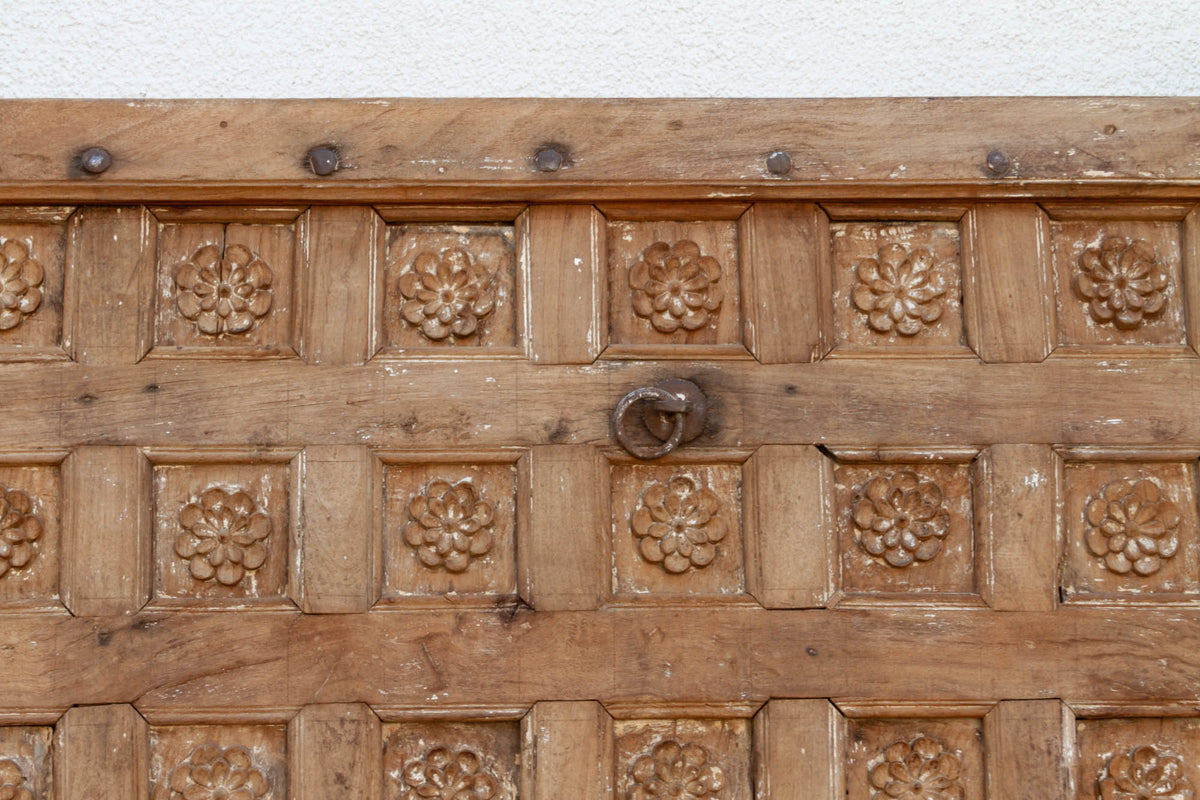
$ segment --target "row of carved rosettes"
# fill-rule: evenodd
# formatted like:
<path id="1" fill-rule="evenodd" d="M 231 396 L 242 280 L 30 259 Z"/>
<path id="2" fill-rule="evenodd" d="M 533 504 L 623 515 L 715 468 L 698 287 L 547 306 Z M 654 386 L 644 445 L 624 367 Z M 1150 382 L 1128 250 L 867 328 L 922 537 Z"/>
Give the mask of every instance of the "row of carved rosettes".
<path id="1" fill-rule="evenodd" d="M 833 509 L 826 523 L 842 592 L 849 596 L 914 594 L 966 597 L 980 593 L 982 550 L 977 492 L 985 478 L 969 450 L 925 459 L 865 460 L 851 452 L 826 463 L 833 474 L 828 497 L 811 501 Z M 296 501 L 294 453 L 240 461 L 235 453 L 210 462 L 155 456 L 152 471 L 154 593 L 159 602 L 174 605 L 252 600 L 289 603 Z M 517 596 L 520 453 L 497 453 L 488 460 L 457 462 L 422 453 L 418 461 L 385 461 L 380 464 L 382 493 L 376 513 L 382 527 L 382 596 L 385 603 L 450 597 L 488 602 Z M 1064 597 L 1191 597 L 1200 592 L 1200 515 L 1197 510 L 1197 471 L 1195 461 L 1079 460 L 1064 460 L 1059 495 L 1064 548 L 1059 573 Z M 612 593 L 615 600 L 654 597 L 748 599 L 746 538 L 754 532 L 743 525 L 743 462 L 727 461 L 644 464 L 615 461 L 608 465 L 611 524 Z M 0 602 L 20 604 L 58 598 L 60 464 L 0 464 Z M 794 497 L 758 498 L 786 508 Z M 823 560 L 827 548 L 814 546 L 811 557 Z"/>
<path id="2" fill-rule="evenodd" d="M 980 718 L 853 718 L 844 719 L 845 733 L 839 746 L 846 797 L 856 800 L 980 800 L 986 796 L 985 754 L 988 744 Z M 753 795 L 751 727 L 747 719 L 615 719 L 612 738 L 613 796 L 630 800 L 745 800 Z M 401 800 L 517 800 L 521 759 L 521 723 L 513 720 L 480 722 L 428 721 L 384 723 L 381 742 L 384 796 Z M 168 724 L 149 727 L 150 766 L 147 780 L 150 800 L 284 800 L 288 795 L 288 757 L 285 724 Z M 1200 726 L 1194 718 L 1146 718 L 1078 719 L 1074 770 L 1080 795 L 1105 800 L 1194 800 L 1200 749 Z M 52 729 L 45 727 L 0 726 L 0 797 L 4 800 L 49 800 L 54 751 Z M 812 784 L 812 797 L 825 796 L 825 786 Z"/>
<path id="3" fill-rule="evenodd" d="M 306 234 L 303 209 L 234 209 L 226 215 L 243 221 L 192 221 L 184 210 L 158 209 L 152 346 L 159 354 L 295 356 Z M 461 348 L 520 353 L 520 265 L 525 258 L 519 220 L 387 224 L 376 281 L 375 342 L 382 355 Z M 828 258 L 832 271 L 832 344 L 848 350 L 877 347 L 965 350 L 968 343 L 964 313 L 965 275 L 971 256 L 966 208 L 931 218 L 869 219 L 862 212 L 829 221 Z M 609 302 L 607 340 L 614 345 L 742 346 L 742 278 L 748 269 L 737 212 L 726 219 L 672 220 L 608 219 L 605 252 Z M 1178 219 L 1111 219 L 1101 216 L 1048 218 L 1048 290 L 1055 294 L 1059 344 L 1069 346 L 1124 345 L 1181 345 L 1186 341 L 1181 233 Z M 0 221 L 0 344 L 14 359 L 33 348 L 62 347 L 68 208 L 50 221 Z M 792 297 L 823 290 L 812 280 L 762 300 L 786 305 Z M 530 274 L 561 266 L 531 263 Z M 220 219 L 220 209 L 206 209 L 204 216 Z M 327 298 L 312 297 L 308 307 Z"/>

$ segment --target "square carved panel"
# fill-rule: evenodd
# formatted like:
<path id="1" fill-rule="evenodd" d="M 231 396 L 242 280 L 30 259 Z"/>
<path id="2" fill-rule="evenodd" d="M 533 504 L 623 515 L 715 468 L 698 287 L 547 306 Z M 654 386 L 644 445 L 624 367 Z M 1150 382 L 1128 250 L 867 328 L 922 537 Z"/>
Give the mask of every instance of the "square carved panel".
<path id="1" fill-rule="evenodd" d="M 451 350 L 458 352 L 516 352 L 520 340 L 518 283 L 517 227 L 511 223 L 406 223 L 387 226 L 386 261 L 379 290 L 379 342 L 381 355 L 419 351 L 445 354 Z"/>
<path id="2" fill-rule="evenodd" d="M 719 797 L 723 800 L 749 800 L 753 797 L 750 772 L 751 735 L 748 721 L 741 719 L 706 720 L 702 719 L 652 719 L 648 720 L 616 720 L 615 725 L 614 785 L 617 797 L 635 800 L 682 797 Z"/>
<path id="3" fill-rule="evenodd" d="M 13 800 L 50 800 L 51 795 L 53 765 L 52 758 L 52 745 L 53 729 L 45 726 L 0 726 L 0 797 L 7 797 Z"/>
<path id="4" fill-rule="evenodd" d="M 847 800 L 877 800 L 895 797 L 941 797 L 959 800 L 986 800 L 982 721 L 974 718 L 900 719 L 851 719 L 846 722 L 845 778 Z"/>
<path id="5" fill-rule="evenodd" d="M 153 561 L 155 569 L 154 593 L 156 601 L 173 605 L 239 604 L 249 602 L 288 602 L 294 509 L 297 493 L 291 453 L 272 453 L 267 457 L 227 453 L 210 455 L 211 460 L 194 461 L 153 454 Z"/>
<path id="6" fill-rule="evenodd" d="M 613 592 L 616 599 L 652 602 L 656 599 L 743 599 L 746 588 L 744 548 L 742 530 L 742 465 L 737 463 L 621 464 L 611 466 L 612 545 L 614 570 Z"/>
<path id="7" fill-rule="evenodd" d="M 398 460 L 403 456 L 383 457 L 383 601 L 425 600 L 450 601 L 474 597 L 492 603 L 498 598 L 516 597 L 516 554 L 518 463 L 514 454 L 488 455 L 489 460 L 466 463 Z"/>
<path id="8" fill-rule="evenodd" d="M 1194 595 L 1200 591 L 1200 539 L 1197 515 L 1197 475 L 1195 462 L 1069 461 L 1065 464 L 1062 507 L 1065 545 L 1062 574 L 1063 590 L 1066 598 L 1087 596 L 1136 600 L 1175 595 Z"/>
<path id="9" fill-rule="evenodd" d="M 831 224 L 835 335 L 838 348 L 853 349 L 881 347 L 898 348 L 961 348 L 965 346 L 962 306 L 962 253 L 960 224 L 956 221 L 855 221 L 838 221 Z"/>
<path id="10" fill-rule="evenodd" d="M 233 221 L 192 221 L 185 215 L 156 209 L 159 220 L 157 238 L 156 296 L 152 354 L 156 356 L 241 357 L 289 357 L 297 355 L 300 270 L 297 266 L 303 220 L 295 210 L 257 216 L 254 210 L 239 209 L 227 214 Z"/>
<path id="11" fill-rule="evenodd" d="M 930 595 L 970 595 L 978 593 L 977 566 L 978 550 L 973 508 L 972 467 L 970 463 L 925 462 L 921 463 L 840 463 L 835 470 L 835 504 L 837 519 L 841 588 L 845 595 L 899 596 Z"/>
<path id="12" fill-rule="evenodd" d="M 185 800 L 192 797 L 213 798 L 245 796 L 254 800 L 287 800 L 287 745 L 286 725 L 232 725 L 164 725 L 150 727 L 150 800 Z"/>
<path id="13" fill-rule="evenodd" d="M 1181 800 L 1192 797 L 1200 783 L 1200 718 L 1156 718 L 1080 719 L 1076 726 L 1077 746 L 1076 784 L 1078 800 L 1097 798 L 1159 798 Z"/>
<path id="14" fill-rule="evenodd" d="M 67 357 L 64 339 L 64 319 L 69 209 L 53 207 L 41 208 L 0 207 L 0 362 Z"/>
<path id="15" fill-rule="evenodd" d="M 59 555 L 61 547 L 61 516 L 60 512 L 61 474 L 57 456 L 48 464 L 41 455 L 16 455 L 0 457 L 0 607 L 55 606 L 59 605 Z"/>
<path id="16" fill-rule="evenodd" d="M 520 749 L 520 727 L 518 722 L 455 722 L 413 721 L 383 725 L 384 747 L 384 797 L 399 800 L 417 800 L 442 797 L 485 798 L 492 800 L 516 800 Z"/>
<path id="17" fill-rule="evenodd" d="M 740 345 L 742 341 L 738 222 L 731 220 L 711 220 L 688 222 L 646 220 L 609 220 L 607 235 L 610 311 L 610 341 L 614 346 L 635 345 Z"/>
<path id="18" fill-rule="evenodd" d="M 1050 249 L 1057 294 L 1059 344 L 1080 346 L 1147 345 L 1184 345 L 1186 339 L 1184 297 L 1181 266 L 1180 223 L 1164 220 L 1071 219 L 1050 221 Z"/>

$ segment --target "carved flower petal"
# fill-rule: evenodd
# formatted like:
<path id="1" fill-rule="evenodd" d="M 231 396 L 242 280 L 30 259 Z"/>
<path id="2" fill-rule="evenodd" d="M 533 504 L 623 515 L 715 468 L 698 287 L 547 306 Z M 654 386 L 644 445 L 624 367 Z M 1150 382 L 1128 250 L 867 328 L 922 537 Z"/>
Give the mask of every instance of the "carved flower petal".
<path id="1" fill-rule="evenodd" d="M 631 527 L 637 536 L 646 536 L 649 532 L 651 526 L 654 520 L 650 510 L 644 505 L 638 508 L 631 517 Z"/>
<path id="2" fill-rule="evenodd" d="M 665 333 L 670 333 L 678 330 L 680 326 L 680 321 L 665 312 L 659 312 L 652 315 L 651 319 L 651 323 L 656 330 Z"/>
<path id="3" fill-rule="evenodd" d="M 870 773 L 870 782 L 873 787 L 877 789 L 885 789 L 891 781 L 890 772 L 890 762 L 884 761 L 873 768 Z"/>
<path id="4" fill-rule="evenodd" d="M 197 539 L 189 533 L 181 533 L 176 537 L 174 545 L 175 552 L 181 557 L 189 559 L 197 553 Z"/>
<path id="5" fill-rule="evenodd" d="M 906 317 L 896 324 L 896 330 L 901 334 L 907 336 L 913 336 L 919 333 L 923 328 L 922 323 L 917 319 Z"/>
<path id="6" fill-rule="evenodd" d="M 1157 555 L 1150 554 L 1137 559 L 1133 564 L 1133 569 L 1138 575 L 1147 576 L 1156 573 L 1162 567 L 1162 559 Z"/>
<path id="7" fill-rule="evenodd" d="M 16 310 L 6 308 L 0 312 L 0 330 L 9 330 L 16 327 L 22 321 L 22 315 Z"/>
<path id="8" fill-rule="evenodd" d="M 706 311 L 702 309 L 694 310 L 689 309 L 681 317 L 681 326 L 687 330 L 696 330 L 705 326 L 708 321 L 708 315 Z"/>
<path id="9" fill-rule="evenodd" d="M 914 558 L 918 561 L 928 561 L 935 557 L 939 551 L 941 542 L 938 538 L 928 538 L 919 542 L 913 551 Z"/>
<path id="10" fill-rule="evenodd" d="M 17 568 L 25 566 L 32 559 L 34 552 L 32 545 L 25 542 L 18 542 L 11 545 L 11 553 L 9 557 L 9 561 L 12 567 Z"/>
<path id="11" fill-rule="evenodd" d="M 697 544 L 693 547 L 689 557 L 691 563 L 702 568 L 714 560 L 716 553 L 714 545 L 706 543 Z"/>
<path id="12" fill-rule="evenodd" d="M 1079 295 L 1086 299 L 1093 299 L 1097 297 L 1097 289 L 1093 278 L 1086 272 L 1080 272 L 1075 275 L 1073 280 L 1075 289 Z"/>
<path id="13" fill-rule="evenodd" d="M 1114 323 L 1118 329 L 1127 330 L 1135 329 L 1141 322 L 1144 316 L 1141 310 L 1127 307 L 1115 315 L 1114 319 Z"/>
<path id="14" fill-rule="evenodd" d="M 1105 556 L 1109 551 L 1108 544 L 1108 540 L 1101 529 L 1094 527 L 1090 527 L 1085 536 L 1085 541 L 1090 551 L 1095 555 L 1101 557 Z"/>
<path id="15" fill-rule="evenodd" d="M 851 296 L 852 304 L 862 312 L 870 312 L 875 310 L 878 297 L 869 285 L 859 284 L 854 287 Z"/>
<path id="16" fill-rule="evenodd" d="M 265 563 L 267 556 L 267 550 L 262 543 L 255 543 L 245 548 L 242 552 L 242 564 L 247 569 L 257 569 Z"/>
<path id="17" fill-rule="evenodd" d="M 459 337 L 465 337 L 474 333 L 478 327 L 478 321 L 475 315 L 469 312 L 464 312 L 453 321 L 451 328 L 454 334 Z"/>
<path id="18" fill-rule="evenodd" d="M 4 241 L 0 248 L 0 252 L 7 261 L 12 262 L 19 262 L 24 260 L 28 255 L 28 249 L 24 243 L 15 239 L 9 239 Z"/>
<path id="19" fill-rule="evenodd" d="M 240 581 L 244 574 L 243 566 L 230 560 L 226 560 L 218 566 L 216 572 L 217 580 L 224 585 L 231 586 Z"/>
<path id="20" fill-rule="evenodd" d="M 1133 566 L 1132 562 L 1127 558 L 1123 552 L 1110 552 L 1105 558 L 1105 562 L 1109 569 L 1118 574 L 1127 574 L 1132 570 Z"/>
<path id="21" fill-rule="evenodd" d="M 273 296 L 270 291 L 264 290 L 259 290 L 252 293 L 246 304 L 246 308 L 250 313 L 256 317 L 263 317 L 270 309 L 273 302 Z"/>
<path id="22" fill-rule="evenodd" d="M 900 547 L 896 547 L 887 550 L 884 556 L 885 560 L 891 565 L 899 567 L 904 567 L 913 563 L 914 557 L 912 553 Z"/>
<path id="23" fill-rule="evenodd" d="M 440 321 L 435 317 L 430 317 L 423 320 L 420 325 L 422 333 L 431 339 L 438 340 L 446 338 L 451 332 L 450 326 Z"/>
<path id="24" fill-rule="evenodd" d="M 215 335 L 221 332 L 222 326 L 222 322 L 215 310 L 205 310 L 200 313 L 197 319 L 197 325 L 200 331 L 206 334 Z"/>
<path id="25" fill-rule="evenodd" d="M 229 333 L 237 334 L 245 332 L 249 330 L 253 327 L 255 319 L 251 313 L 247 312 L 233 312 L 232 309 L 228 315 L 227 329 Z"/>
<path id="26" fill-rule="evenodd" d="M 448 571 L 459 573 L 466 570 L 470 562 L 470 556 L 465 552 L 457 550 L 452 550 L 445 556 L 444 565 Z"/>
<path id="27" fill-rule="evenodd" d="M 884 311 L 880 310 L 870 311 L 868 318 L 868 323 L 871 328 L 882 333 L 886 333 L 891 331 L 894 323 L 889 315 Z"/>
<path id="28" fill-rule="evenodd" d="M 665 555 L 660 545 L 660 540 L 650 536 L 640 539 L 639 550 L 644 558 L 648 561 L 655 563 L 663 561 Z"/>
<path id="29" fill-rule="evenodd" d="M 1098 298 L 1092 300 L 1089 304 L 1089 310 L 1094 319 L 1099 322 L 1107 322 L 1112 320 L 1115 315 L 1115 311 L 1108 306 L 1109 305 Z"/>
<path id="30" fill-rule="evenodd" d="M 199 580 L 207 580 L 212 578 L 215 573 L 214 567 L 209 563 L 207 558 L 201 554 L 197 554 L 190 559 L 189 564 L 189 569 L 193 577 Z"/>
<path id="31" fill-rule="evenodd" d="M 663 560 L 663 566 L 670 573 L 677 574 L 685 572 L 692 563 L 689 558 L 678 553 L 671 553 L 666 555 Z"/>

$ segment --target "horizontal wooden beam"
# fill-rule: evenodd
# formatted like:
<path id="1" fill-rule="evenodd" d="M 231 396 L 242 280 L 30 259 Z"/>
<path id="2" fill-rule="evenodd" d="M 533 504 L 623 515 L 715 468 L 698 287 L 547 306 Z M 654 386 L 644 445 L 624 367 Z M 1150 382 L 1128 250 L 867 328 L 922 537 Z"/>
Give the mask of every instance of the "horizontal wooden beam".
<path id="1" fill-rule="evenodd" d="M 302 615 L 298 612 L 238 611 L 236 615 L 163 611 L 90 619 L 48 613 L 7 615 L 0 636 L 0 664 L 9 678 L 0 685 L 0 706 L 17 715 L 76 704 L 132 703 L 153 719 L 218 712 L 286 715 L 305 704 L 363 702 L 383 712 L 417 706 L 436 714 L 486 704 L 494 708 L 527 707 L 537 701 L 594 699 L 607 703 L 757 703 L 772 697 L 827 697 L 840 702 L 989 703 L 1004 699 L 1060 698 L 1073 703 L 1155 703 L 1194 698 L 1200 675 L 1194 635 L 1200 615 L 1194 608 L 1150 615 L 1140 608 L 1065 608 L 1052 613 L 996 613 L 981 609 L 880 609 L 781 611 L 754 609 L 615 609 L 586 612 L 536 612 L 517 606 L 508 610 L 377 611 L 362 615 Z M 1114 645 L 1113 630 L 1137 630 L 1137 648 Z"/>
<path id="2" fill-rule="evenodd" d="M 760 365 L 752 361 L 602 361 L 590 366 L 543 366 L 515 360 L 418 360 L 369 363 L 360 367 L 313 366 L 302 363 L 149 359 L 133 366 L 87 366 L 68 362 L 0 365 L 5 410 L 0 416 L 0 449 L 61 448 L 87 443 L 149 446 L 302 446 L 308 444 L 358 444 L 394 448 L 467 448 L 611 442 L 611 411 L 628 391 L 674 375 L 695 380 L 710 398 L 710 426 L 702 437 L 686 447 L 753 447 L 763 444 L 819 444 L 857 448 L 1011 443 L 1198 447 L 1200 439 L 1200 358 L 1088 359 L 1054 358 L 1039 364 L 983 364 L 972 359 L 833 359 L 814 364 Z M 962 413 L 964 397 L 972 398 L 971 414 Z"/>
<path id="3" fill-rule="evenodd" d="M 235 203 L 274 200 L 333 202 L 426 202 L 480 200 L 623 200 L 677 197 L 735 199 L 854 198 L 898 192 L 911 197 L 1159 197 L 1200 196 L 1200 164 L 1192 137 L 1200 122 L 1200 98 L 910 98 L 837 100 L 554 100 L 550 99 L 178 101 L 9 100 L 0 102 L 0 201 L 115 202 L 146 200 Z M 308 166 L 307 151 L 323 144 L 338 150 L 338 171 L 319 179 Z M 96 145 L 112 153 L 112 166 L 98 176 L 81 170 L 79 154 Z M 562 167 L 553 172 L 538 171 L 536 152 L 550 146 L 562 154 Z M 767 170 L 766 157 L 779 149 L 790 154 L 791 170 L 781 176 Z"/>

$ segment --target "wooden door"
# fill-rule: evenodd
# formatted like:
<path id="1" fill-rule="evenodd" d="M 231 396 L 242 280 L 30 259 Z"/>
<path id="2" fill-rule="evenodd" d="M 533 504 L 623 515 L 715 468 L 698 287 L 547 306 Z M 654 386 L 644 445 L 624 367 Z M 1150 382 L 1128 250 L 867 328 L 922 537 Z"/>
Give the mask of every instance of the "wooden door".
<path id="1" fill-rule="evenodd" d="M 1200 783 L 1200 532 L 1198 522 L 1200 276 L 1195 101 L 1163 100 L 0 102 L 0 737 L 0 798 L 19 800 L 627 799 L 1192 800 Z M 639 460 L 616 445 L 610 414 L 626 393 L 671 377 L 695 381 L 710 404 L 704 433 L 659 460 Z"/>

